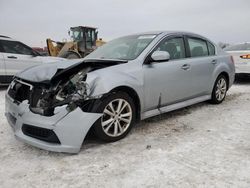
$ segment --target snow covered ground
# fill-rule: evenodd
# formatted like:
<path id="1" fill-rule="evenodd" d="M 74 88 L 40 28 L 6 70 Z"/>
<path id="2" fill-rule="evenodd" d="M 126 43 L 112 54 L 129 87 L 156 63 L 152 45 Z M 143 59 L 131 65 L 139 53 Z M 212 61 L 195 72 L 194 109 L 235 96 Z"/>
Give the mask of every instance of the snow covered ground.
<path id="1" fill-rule="evenodd" d="M 146 120 L 137 125 L 126 138 L 118 142 L 105 144 L 99 142 L 94 139 L 85 142 L 80 153 L 76 155 L 63 154 L 44 151 L 22 143 L 15 139 L 11 129 L 4 118 L 4 99 L 5 89 L 0 89 L 0 187 L 106 187 L 201 187 L 250 187 L 250 81 L 239 82 L 231 88 L 225 101 L 220 105 L 214 105 L 203 103 Z"/>

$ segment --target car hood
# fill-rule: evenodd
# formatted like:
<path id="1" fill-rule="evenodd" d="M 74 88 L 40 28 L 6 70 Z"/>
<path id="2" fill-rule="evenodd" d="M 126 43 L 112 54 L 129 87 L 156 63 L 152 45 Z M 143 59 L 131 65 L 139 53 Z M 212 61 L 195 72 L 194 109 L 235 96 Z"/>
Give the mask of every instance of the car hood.
<path id="1" fill-rule="evenodd" d="M 73 74 L 77 73 L 78 72 L 82 69 L 87 67 L 91 67 L 93 71 L 94 70 L 123 63 L 125 63 L 128 61 L 118 60 L 102 60 L 82 59 L 73 59 L 75 60 L 59 61 L 55 63 L 48 63 L 35 66 L 29 68 L 19 73 L 15 76 L 24 80 L 32 82 L 44 82 L 52 80 L 58 80 L 68 78 Z"/>
<path id="2" fill-rule="evenodd" d="M 20 72 L 16 74 L 16 77 L 29 81 L 35 82 L 39 82 L 49 80 L 59 71 L 57 70 L 62 70 L 74 65 L 83 61 L 82 59 L 77 59 L 75 60 L 60 61 L 54 62 L 48 62 L 44 64 L 33 66 Z"/>

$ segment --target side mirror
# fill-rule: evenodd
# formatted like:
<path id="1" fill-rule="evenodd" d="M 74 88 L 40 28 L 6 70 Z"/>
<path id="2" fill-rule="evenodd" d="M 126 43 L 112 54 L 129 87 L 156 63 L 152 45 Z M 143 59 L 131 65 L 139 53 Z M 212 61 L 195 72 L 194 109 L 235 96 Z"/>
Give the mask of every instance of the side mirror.
<path id="1" fill-rule="evenodd" d="M 151 59 L 156 62 L 167 61 L 170 59 L 170 54 L 166 51 L 156 51 L 151 54 Z"/>

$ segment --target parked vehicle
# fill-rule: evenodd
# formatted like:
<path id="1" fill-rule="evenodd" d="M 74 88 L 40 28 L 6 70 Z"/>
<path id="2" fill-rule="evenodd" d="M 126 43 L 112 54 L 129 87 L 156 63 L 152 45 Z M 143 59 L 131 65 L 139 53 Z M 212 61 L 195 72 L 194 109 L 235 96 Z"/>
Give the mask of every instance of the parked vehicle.
<path id="1" fill-rule="evenodd" d="M 235 63 L 235 70 L 237 75 L 244 75 L 242 74 L 250 75 L 250 43 L 240 43 L 242 44 L 237 44 L 229 46 L 224 49 L 225 51 L 232 55 Z"/>
<path id="2" fill-rule="evenodd" d="M 37 147 L 53 151 L 75 153 L 79 151 L 86 135 L 91 128 L 98 137 L 105 141 L 116 141 L 125 137 L 137 121 L 204 101 L 209 101 L 215 104 L 219 104 L 224 100 L 227 91 L 234 82 L 234 66 L 231 56 L 226 53 L 209 40 L 196 34 L 181 32 L 153 32 L 127 36 L 116 39 L 102 46 L 82 60 L 60 62 L 55 64 L 36 66 L 16 75 L 9 88 L 6 95 L 6 116 L 18 139 Z"/>
<path id="3" fill-rule="evenodd" d="M 29 67 L 44 63 L 53 62 L 60 60 L 63 60 L 63 58 L 41 56 L 39 53 L 28 46 L 18 41 L 5 36 L 0 36 L 0 85 L 7 84 L 11 82 L 13 77 L 16 73 Z"/>

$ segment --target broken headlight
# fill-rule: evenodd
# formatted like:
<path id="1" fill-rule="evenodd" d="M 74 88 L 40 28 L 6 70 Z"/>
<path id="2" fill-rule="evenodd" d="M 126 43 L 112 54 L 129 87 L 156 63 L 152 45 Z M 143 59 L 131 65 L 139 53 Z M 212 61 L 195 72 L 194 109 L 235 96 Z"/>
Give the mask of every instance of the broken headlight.
<path id="1" fill-rule="evenodd" d="M 71 110 L 71 111 L 77 107 L 80 103 L 88 98 L 89 89 L 88 85 L 85 80 L 86 80 L 86 73 L 85 75 L 83 71 L 81 71 L 75 75 L 72 76 L 68 81 L 64 82 L 65 83 L 60 82 L 55 86 L 48 89 L 41 89 L 40 94 L 36 103 L 35 102 L 35 106 L 31 107 L 31 109 L 33 112 L 48 116 L 53 115 L 55 107 L 66 105 L 68 105 Z"/>
<path id="2" fill-rule="evenodd" d="M 74 103 L 74 104 L 86 99 L 87 97 L 88 99 L 89 87 L 85 80 L 86 80 L 86 74 L 82 73 L 84 72 L 79 72 L 79 73 L 73 76 L 69 81 L 62 85 L 59 85 L 57 91 L 58 91 L 55 96 L 55 100 L 60 102 L 56 103 L 58 104 L 62 103 L 65 104 L 70 104 Z"/>

